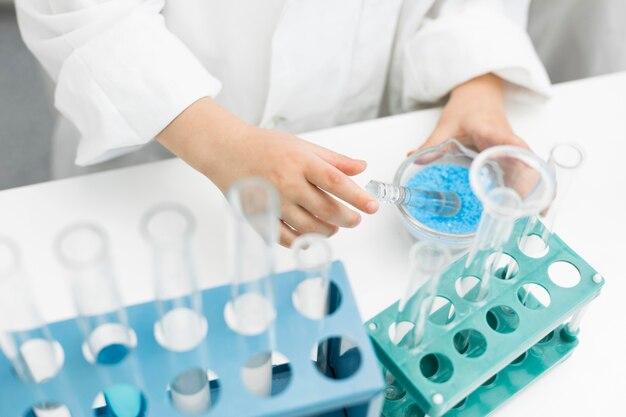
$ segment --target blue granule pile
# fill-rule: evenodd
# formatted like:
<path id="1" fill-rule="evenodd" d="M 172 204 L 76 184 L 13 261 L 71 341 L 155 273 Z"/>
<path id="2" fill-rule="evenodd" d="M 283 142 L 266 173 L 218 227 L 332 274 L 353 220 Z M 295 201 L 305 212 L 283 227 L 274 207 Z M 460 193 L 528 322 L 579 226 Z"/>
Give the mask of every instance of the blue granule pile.
<path id="1" fill-rule="evenodd" d="M 469 182 L 469 169 L 461 166 L 449 164 L 438 164 L 429 166 L 416 173 L 405 185 L 405 187 L 436 191 L 454 191 L 461 200 L 461 208 L 455 216 L 449 217 L 444 217 L 413 207 L 406 207 L 413 218 L 427 227 L 440 232 L 451 234 L 463 234 L 475 232 L 477 228 L 482 212 L 482 205 L 472 191 Z"/>

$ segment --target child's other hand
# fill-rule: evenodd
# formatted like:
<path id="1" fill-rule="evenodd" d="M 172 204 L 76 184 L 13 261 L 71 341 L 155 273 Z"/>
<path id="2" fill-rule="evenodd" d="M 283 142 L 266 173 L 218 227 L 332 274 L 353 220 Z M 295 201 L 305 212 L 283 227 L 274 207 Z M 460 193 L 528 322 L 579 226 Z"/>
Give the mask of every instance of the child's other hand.
<path id="1" fill-rule="evenodd" d="M 418 149 L 434 146 L 449 138 L 455 138 L 465 145 L 481 151 L 492 146 L 501 145 L 513 145 L 528 148 L 527 144 L 520 138 L 514 134 L 507 120 L 504 108 L 504 90 L 503 81 L 494 74 L 486 74 L 460 85 L 453 90 L 448 101 L 441 114 L 438 123 L 431 135 Z"/>
<path id="2" fill-rule="evenodd" d="M 449 138 L 455 138 L 465 145 L 481 151 L 493 146 L 502 145 L 514 145 L 522 148 L 529 149 L 528 145 L 513 132 L 505 114 L 503 81 L 498 77 L 492 74 L 488 74 L 469 81 L 455 88 L 442 112 L 436 127 L 430 136 L 418 149 L 435 146 Z M 540 178 L 536 170 L 525 164 L 512 159 L 506 169 L 509 179 L 508 187 L 516 191 L 522 198 L 526 197 L 531 190 L 535 189 Z"/>

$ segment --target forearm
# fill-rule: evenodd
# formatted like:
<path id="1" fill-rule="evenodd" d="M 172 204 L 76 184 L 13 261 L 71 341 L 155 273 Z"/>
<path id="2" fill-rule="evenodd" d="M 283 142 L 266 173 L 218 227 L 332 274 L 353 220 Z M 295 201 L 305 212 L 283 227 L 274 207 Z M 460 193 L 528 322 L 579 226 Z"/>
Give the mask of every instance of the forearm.
<path id="1" fill-rule="evenodd" d="M 260 177 L 272 183 L 279 192 L 281 204 L 281 243 L 288 246 L 298 234 L 312 232 L 319 233 L 329 236 L 335 233 L 339 227 L 355 227 L 360 221 L 360 215 L 337 201 L 342 200 L 367 213 L 374 213 L 379 205 L 371 196 L 348 178 L 365 170 L 365 162 L 352 159 L 310 143 L 284 132 L 269 130 L 248 125 L 210 99 L 203 98 L 196 101 L 182 112 L 164 129 L 156 136 L 158 141 L 207 177 L 224 192 L 235 182 L 247 177 Z"/>
<path id="2" fill-rule="evenodd" d="M 252 127 L 244 122 L 209 98 L 204 97 L 193 103 L 180 114 L 164 129 L 155 138 L 164 146 L 197 170 L 213 180 L 215 176 L 215 172 L 221 168 L 225 161 L 223 153 L 226 147 L 231 147 L 248 133 Z"/>
<path id="3" fill-rule="evenodd" d="M 455 87 L 450 94 L 450 100 L 461 100 L 468 103 L 476 102 L 480 101 L 485 104 L 489 104 L 496 108 L 500 107 L 504 109 L 504 81 L 495 74 L 489 73 L 470 80 Z"/>

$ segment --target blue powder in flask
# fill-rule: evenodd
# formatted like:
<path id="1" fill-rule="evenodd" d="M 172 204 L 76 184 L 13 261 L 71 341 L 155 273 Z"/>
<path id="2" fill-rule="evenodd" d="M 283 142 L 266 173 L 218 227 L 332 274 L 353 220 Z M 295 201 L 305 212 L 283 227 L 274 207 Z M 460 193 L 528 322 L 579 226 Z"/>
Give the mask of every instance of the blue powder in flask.
<path id="1" fill-rule="evenodd" d="M 469 168 L 451 164 L 436 164 L 424 168 L 411 177 L 404 185 L 410 188 L 416 188 L 435 191 L 453 191 L 457 194 L 461 202 L 461 207 L 456 215 L 451 217 L 443 217 L 415 207 L 406 207 L 411 216 L 430 229 L 449 234 L 464 234 L 476 232 L 482 212 L 482 205 L 472 191 L 469 182 Z"/>

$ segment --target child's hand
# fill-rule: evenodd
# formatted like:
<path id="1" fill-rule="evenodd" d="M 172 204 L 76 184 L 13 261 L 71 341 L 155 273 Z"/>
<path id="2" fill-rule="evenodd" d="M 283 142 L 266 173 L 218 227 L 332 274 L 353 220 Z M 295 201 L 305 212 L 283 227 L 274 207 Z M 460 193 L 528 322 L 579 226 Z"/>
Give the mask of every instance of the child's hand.
<path id="1" fill-rule="evenodd" d="M 430 137 L 421 145 L 419 149 L 437 145 L 449 138 L 455 138 L 465 145 L 481 151 L 493 146 L 502 145 L 512 145 L 528 149 L 528 145 L 520 138 L 514 134 L 507 120 L 504 108 L 504 101 L 503 80 L 492 74 L 488 74 L 472 80 L 455 88 L 442 112 L 437 125 Z M 522 198 L 526 197 L 531 190 L 535 189 L 540 178 L 537 171 L 524 163 L 512 159 L 505 170 L 509 173 L 506 185 L 516 191 Z"/>
<path id="2" fill-rule="evenodd" d="M 316 232 L 329 236 L 337 232 L 339 227 L 354 227 L 360 223 L 360 214 L 342 204 L 339 199 L 364 212 L 372 214 L 378 210 L 379 202 L 348 178 L 362 172 L 366 167 L 365 161 L 355 160 L 318 146 L 286 133 L 253 127 L 244 123 L 209 99 L 201 99 L 184 111 L 157 136 L 160 142 L 210 179 L 224 192 L 236 181 L 244 177 L 257 176 L 267 179 L 277 188 L 281 199 L 281 226 L 280 243 L 288 247 L 295 237 L 303 233 Z"/>
<path id="3" fill-rule="evenodd" d="M 442 112 L 436 127 L 430 136 L 418 149 L 437 145 L 449 138 L 455 138 L 465 145 L 480 151 L 492 146 L 508 144 L 528 148 L 525 142 L 514 134 L 508 122 L 504 109 L 504 94 L 503 81 L 498 77 L 492 74 L 487 74 L 471 80 L 455 88 Z"/>
<path id="4" fill-rule="evenodd" d="M 331 196 L 332 195 L 360 210 L 370 214 L 376 212 L 379 205 L 377 201 L 348 177 L 362 172 L 366 167 L 366 161 L 355 160 L 282 132 L 250 127 L 245 134 L 237 138 L 232 138 L 230 146 L 225 147 L 221 153 L 221 159 L 207 176 L 224 192 L 237 180 L 244 177 L 257 176 L 267 179 L 277 188 L 281 199 L 281 230 L 280 237 L 282 245 L 289 246 L 295 237 L 302 233 L 315 232 L 330 236 L 337 232 L 339 227 L 354 227 L 360 223 L 361 217 L 356 211 L 350 209 Z"/>

